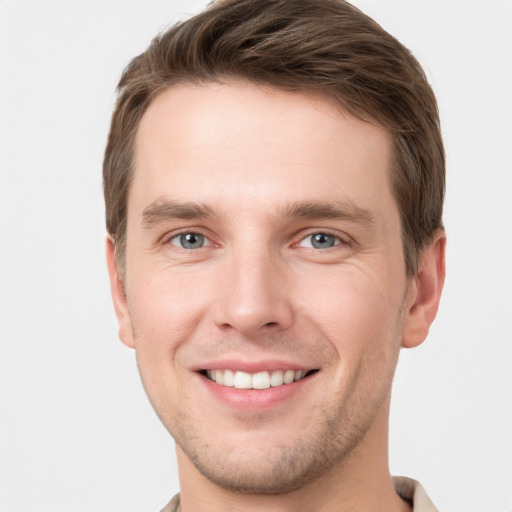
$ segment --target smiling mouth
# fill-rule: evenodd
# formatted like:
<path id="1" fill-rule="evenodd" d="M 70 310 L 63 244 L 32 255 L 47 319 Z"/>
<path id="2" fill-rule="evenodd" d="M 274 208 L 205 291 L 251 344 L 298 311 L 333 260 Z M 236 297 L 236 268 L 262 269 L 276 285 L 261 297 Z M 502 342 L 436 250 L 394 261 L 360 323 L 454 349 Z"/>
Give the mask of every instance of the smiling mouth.
<path id="1" fill-rule="evenodd" d="M 277 387 L 293 383 L 301 380 L 309 376 L 318 371 L 317 369 L 307 370 L 284 370 L 262 371 L 255 373 L 250 373 L 242 371 L 236 371 L 228 369 L 222 370 L 204 370 L 200 372 L 205 377 L 221 386 L 232 387 L 239 389 L 267 389 L 271 387 Z"/>

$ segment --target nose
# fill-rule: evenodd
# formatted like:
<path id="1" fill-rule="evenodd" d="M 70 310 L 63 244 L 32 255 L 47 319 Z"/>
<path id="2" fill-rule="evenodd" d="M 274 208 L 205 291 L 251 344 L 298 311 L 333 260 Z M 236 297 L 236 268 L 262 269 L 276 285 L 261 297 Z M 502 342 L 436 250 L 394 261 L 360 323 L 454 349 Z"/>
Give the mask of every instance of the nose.
<path id="1" fill-rule="evenodd" d="M 244 336 L 253 338 L 266 333 L 275 333 L 287 329 L 293 322 L 292 298 L 289 289 L 286 269 L 284 263 L 280 262 L 278 257 L 265 250 L 256 252 L 246 251 L 230 258 L 223 270 L 223 275 L 215 305 L 215 322 L 220 329 L 227 330 L 233 330 Z"/>

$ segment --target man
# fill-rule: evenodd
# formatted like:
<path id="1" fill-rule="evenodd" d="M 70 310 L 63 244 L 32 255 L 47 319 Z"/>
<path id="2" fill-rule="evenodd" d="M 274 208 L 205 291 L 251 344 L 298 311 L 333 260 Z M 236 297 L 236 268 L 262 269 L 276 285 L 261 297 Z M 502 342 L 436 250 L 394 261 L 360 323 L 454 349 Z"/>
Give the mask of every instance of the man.
<path id="1" fill-rule="evenodd" d="M 214 3 L 205 11 L 156 38 L 146 52 L 132 61 L 123 74 L 104 161 L 104 180 L 108 232 L 107 255 L 113 298 L 122 342 L 135 349 L 144 388 L 162 422 L 175 439 L 181 491 L 164 510 L 185 512 L 238 510 L 315 511 L 431 511 L 435 509 L 418 482 L 389 476 L 387 442 L 391 385 L 400 348 L 422 344 L 436 314 L 444 279 L 444 232 L 441 224 L 444 189 L 444 157 L 435 98 L 418 63 L 400 43 L 354 7 L 340 0 L 230 0 Z"/>

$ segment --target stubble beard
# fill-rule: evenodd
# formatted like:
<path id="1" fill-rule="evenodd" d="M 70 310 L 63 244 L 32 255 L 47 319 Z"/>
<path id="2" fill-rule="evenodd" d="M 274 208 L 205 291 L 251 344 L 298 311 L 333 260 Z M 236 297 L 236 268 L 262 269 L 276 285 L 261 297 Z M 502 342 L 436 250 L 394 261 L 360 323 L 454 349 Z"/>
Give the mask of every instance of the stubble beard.
<path id="1" fill-rule="evenodd" d="M 166 407 L 159 407 L 151 399 L 151 393 L 147 393 L 160 419 L 182 451 L 199 472 L 211 482 L 226 490 L 243 494 L 266 495 L 275 495 L 288 493 L 313 483 L 334 470 L 338 472 L 348 465 L 352 456 L 356 457 L 358 449 L 382 408 L 389 404 L 392 383 L 400 349 L 399 340 L 388 339 L 381 341 L 392 345 L 385 353 L 373 354 L 374 360 L 362 363 L 344 388 L 334 393 L 316 413 L 315 426 L 303 433 L 293 432 L 295 439 L 287 445 L 278 444 L 265 452 L 252 444 L 249 450 L 240 455 L 240 446 L 230 446 L 229 441 L 229 432 L 220 431 L 221 445 L 203 435 L 197 427 L 198 421 L 208 424 L 208 418 L 193 417 L 186 408 L 178 409 L 171 417 L 165 414 Z M 405 298 L 399 310 L 397 322 L 401 324 Z"/>
<path id="2" fill-rule="evenodd" d="M 206 443 L 192 426 L 195 422 L 181 410 L 179 425 L 174 424 L 169 430 L 180 448 L 201 474 L 213 483 L 226 490 L 243 494 L 266 495 L 275 495 L 288 493 L 311 484 L 335 469 L 338 473 L 345 466 L 354 450 L 361 442 L 370 428 L 377 414 L 389 396 L 390 386 L 380 389 L 378 395 L 374 395 L 371 406 L 363 412 L 357 392 L 356 386 L 344 390 L 344 396 L 335 408 L 324 407 L 319 415 L 314 429 L 286 446 L 276 446 L 264 453 L 255 446 L 251 447 L 253 451 L 242 455 L 234 448 L 230 449 L 222 448 Z"/>

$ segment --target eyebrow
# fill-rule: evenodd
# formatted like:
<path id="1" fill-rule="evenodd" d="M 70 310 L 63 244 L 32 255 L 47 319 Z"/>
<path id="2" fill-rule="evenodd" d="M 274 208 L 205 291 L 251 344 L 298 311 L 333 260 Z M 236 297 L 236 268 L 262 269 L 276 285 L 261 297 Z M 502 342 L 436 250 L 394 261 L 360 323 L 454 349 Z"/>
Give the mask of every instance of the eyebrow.
<path id="1" fill-rule="evenodd" d="M 187 220 L 210 218 L 215 216 L 213 212 L 208 206 L 201 203 L 189 202 L 183 202 L 168 200 L 162 198 L 158 198 L 146 207 L 141 214 L 142 226 L 149 228 L 163 221 L 176 219 Z"/>
<path id="2" fill-rule="evenodd" d="M 317 220 L 323 219 L 342 220 L 370 226 L 375 224 L 376 218 L 374 212 L 369 209 L 361 207 L 349 199 L 338 200 L 322 202 L 300 202 L 285 206 L 280 212 L 283 217 L 292 219 Z"/>
<path id="3" fill-rule="evenodd" d="M 329 201 L 308 201 L 291 203 L 277 209 L 278 216 L 289 219 L 318 220 L 326 219 L 347 221 L 370 226 L 375 224 L 376 218 L 374 213 L 370 210 L 359 206 L 348 199 Z M 192 220 L 218 217 L 214 210 L 207 205 L 197 202 L 183 202 L 162 198 L 158 198 L 146 207 L 141 214 L 142 227 L 149 228 L 168 220 Z"/>

